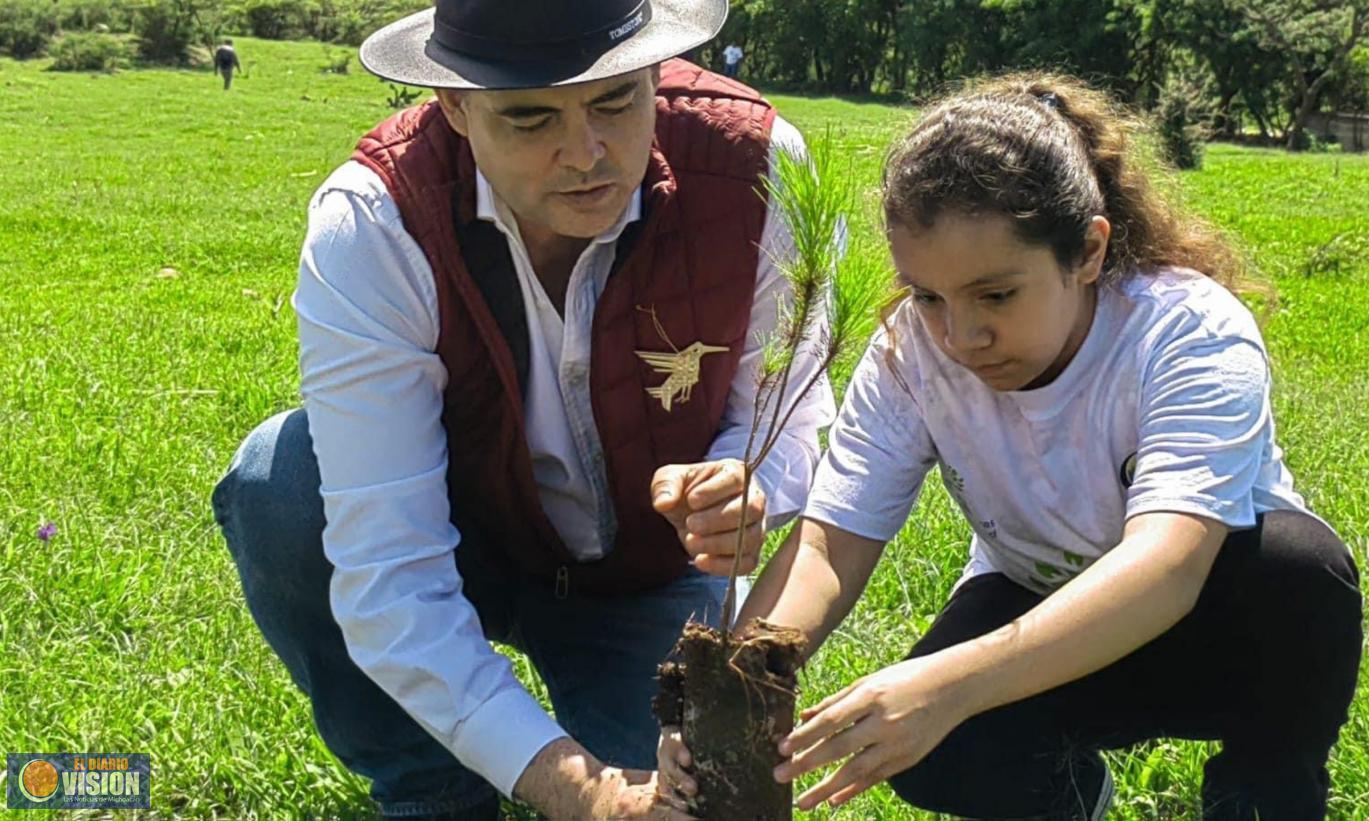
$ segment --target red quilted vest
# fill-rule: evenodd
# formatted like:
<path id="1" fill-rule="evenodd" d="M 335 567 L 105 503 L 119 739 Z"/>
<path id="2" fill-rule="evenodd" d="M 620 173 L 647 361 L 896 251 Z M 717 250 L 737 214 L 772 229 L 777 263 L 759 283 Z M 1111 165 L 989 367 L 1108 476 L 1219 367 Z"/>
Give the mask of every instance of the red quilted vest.
<path id="1" fill-rule="evenodd" d="M 425 252 L 434 274 L 441 322 L 437 351 L 448 371 L 443 420 L 448 436 L 448 481 L 452 520 L 463 535 L 462 549 L 493 550 L 495 560 L 548 579 L 559 592 L 629 592 L 659 586 L 683 574 L 689 563 L 672 527 L 652 508 L 648 489 L 659 465 L 702 461 L 716 434 L 747 334 L 766 207 L 761 181 L 767 169 L 772 108 L 751 89 L 678 59 L 664 63 L 657 99 L 656 138 L 642 187 L 644 220 L 625 259 L 620 259 L 597 304 L 592 327 L 590 393 L 618 526 L 615 544 L 603 559 L 581 564 L 568 551 L 540 506 L 526 439 L 520 382 L 511 348 L 467 268 L 456 230 L 475 218 L 475 167 L 468 143 L 450 128 L 435 101 L 394 115 L 363 137 L 353 157 L 379 174 L 399 208 L 406 228 Z M 667 378 L 637 356 L 636 351 L 672 352 L 646 309 L 653 309 L 670 342 L 681 349 L 697 341 L 730 349 L 702 357 L 700 376 L 687 403 L 676 400 L 669 412 L 646 392 Z"/>

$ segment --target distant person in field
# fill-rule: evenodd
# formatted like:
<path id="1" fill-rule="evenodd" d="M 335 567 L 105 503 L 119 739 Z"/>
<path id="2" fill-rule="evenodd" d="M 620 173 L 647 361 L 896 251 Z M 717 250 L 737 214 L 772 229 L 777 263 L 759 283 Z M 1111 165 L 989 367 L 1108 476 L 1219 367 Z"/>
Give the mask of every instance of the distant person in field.
<path id="1" fill-rule="evenodd" d="M 362 64 L 390 82 L 435 88 L 436 98 L 378 124 L 314 195 L 293 303 L 298 317 L 303 409 L 275 416 L 246 437 L 213 503 L 257 624 L 310 700 L 321 739 L 350 769 L 369 779 L 382 816 L 489 820 L 499 816 L 499 794 L 518 796 L 548 818 L 682 818 L 656 796 L 653 772 L 659 730 L 650 709 L 657 671 L 689 617 L 717 624 L 742 514 L 743 466 L 765 336 L 793 295 L 780 266 L 793 258 L 792 240 L 778 208 L 759 195 L 781 149 L 803 156 L 803 138 L 756 93 L 672 56 L 714 39 L 727 14 L 727 0 L 580 1 L 438 0 L 436 8 L 389 25 L 362 44 Z M 765 532 L 800 510 L 819 455 L 818 432 L 836 414 L 830 391 L 823 385 L 797 403 L 779 443 L 753 477 L 741 560 L 744 571 L 754 567 Z M 555 719 L 524 688 L 492 641 L 522 650 L 546 684 Z M 801 385 L 818 370 L 814 356 L 799 356 L 790 378 Z"/>
<path id="2" fill-rule="evenodd" d="M 739 74 L 740 65 L 744 55 L 742 48 L 736 44 L 732 43 L 725 47 L 723 52 L 724 64 L 724 75 L 730 78 L 737 78 Z"/>
<path id="3" fill-rule="evenodd" d="M 779 744 L 781 782 L 839 761 L 839 767 L 799 797 L 799 808 L 842 803 L 883 781 L 913 806 L 962 818 L 1101 819 L 1113 797 L 1113 783 L 1101 752 L 1164 737 L 1218 740 L 1222 746 L 1204 767 L 1202 814 L 1205 819 L 1321 819 L 1328 809 L 1327 761 L 1355 690 L 1362 637 L 1358 573 L 1346 544 L 1298 494 L 1275 437 L 1269 359 L 1255 318 L 1223 284 L 1236 282 L 1238 259 L 1204 223 L 1166 204 L 1131 151 L 1129 127 L 1106 96 L 1071 80 L 1030 76 L 995 80 L 934 106 L 893 150 L 885 167 L 883 201 L 889 250 L 907 296 L 872 342 L 850 383 L 800 522 L 763 572 L 740 615 L 797 627 L 814 652 L 851 611 L 886 545 L 902 527 L 933 465 L 974 532 L 967 567 L 939 616 L 903 661 L 866 675 L 802 713 L 802 724 Z M 696 786 L 679 765 L 688 755 L 670 738 L 662 745 L 661 782 L 689 794 Z"/>
<path id="4" fill-rule="evenodd" d="M 223 87 L 225 91 L 230 90 L 234 72 L 240 73 L 241 69 L 239 59 L 231 39 L 225 38 L 222 44 L 216 49 L 213 57 L 216 74 L 221 74 L 223 79 Z"/>

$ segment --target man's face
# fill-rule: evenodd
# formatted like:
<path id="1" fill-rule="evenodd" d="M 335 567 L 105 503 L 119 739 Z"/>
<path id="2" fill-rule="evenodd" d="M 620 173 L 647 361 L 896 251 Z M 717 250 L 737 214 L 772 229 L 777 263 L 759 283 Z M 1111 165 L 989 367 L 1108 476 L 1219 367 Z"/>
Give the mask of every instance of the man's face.
<path id="1" fill-rule="evenodd" d="M 437 96 L 452 127 L 469 140 L 477 164 L 495 191 L 513 210 L 525 239 L 551 237 L 592 238 L 610 228 L 619 217 L 644 177 L 655 129 L 655 92 L 660 73 L 654 66 L 629 74 L 573 86 L 522 90 L 464 92 L 438 89 Z"/>

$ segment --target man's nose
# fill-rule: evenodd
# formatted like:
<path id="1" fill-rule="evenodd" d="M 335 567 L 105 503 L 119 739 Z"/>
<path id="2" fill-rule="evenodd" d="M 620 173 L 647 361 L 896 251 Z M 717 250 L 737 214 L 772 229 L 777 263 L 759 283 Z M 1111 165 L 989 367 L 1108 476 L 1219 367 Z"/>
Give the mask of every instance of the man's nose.
<path id="1" fill-rule="evenodd" d="M 563 165 L 584 173 L 592 171 L 606 155 L 606 148 L 603 140 L 598 132 L 589 122 L 574 126 L 569 129 L 561 150 L 561 161 Z"/>

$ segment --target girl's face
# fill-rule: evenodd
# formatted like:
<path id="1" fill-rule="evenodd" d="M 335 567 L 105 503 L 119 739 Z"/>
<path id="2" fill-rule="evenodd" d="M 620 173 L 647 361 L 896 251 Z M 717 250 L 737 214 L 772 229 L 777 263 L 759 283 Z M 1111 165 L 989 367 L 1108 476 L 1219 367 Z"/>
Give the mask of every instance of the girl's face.
<path id="1" fill-rule="evenodd" d="M 886 232 L 901 282 L 909 288 L 917 315 L 941 351 L 997 391 L 1040 388 L 1056 378 L 1077 352 L 1091 325 L 1095 302 L 1095 287 L 1105 255 L 1110 226 L 1104 217 L 1094 217 L 1087 231 L 1082 257 L 1075 266 L 1063 270 L 1049 246 L 1020 240 L 1009 218 L 999 214 L 968 216 L 946 212 L 928 229 L 911 229 L 893 222 Z"/>

